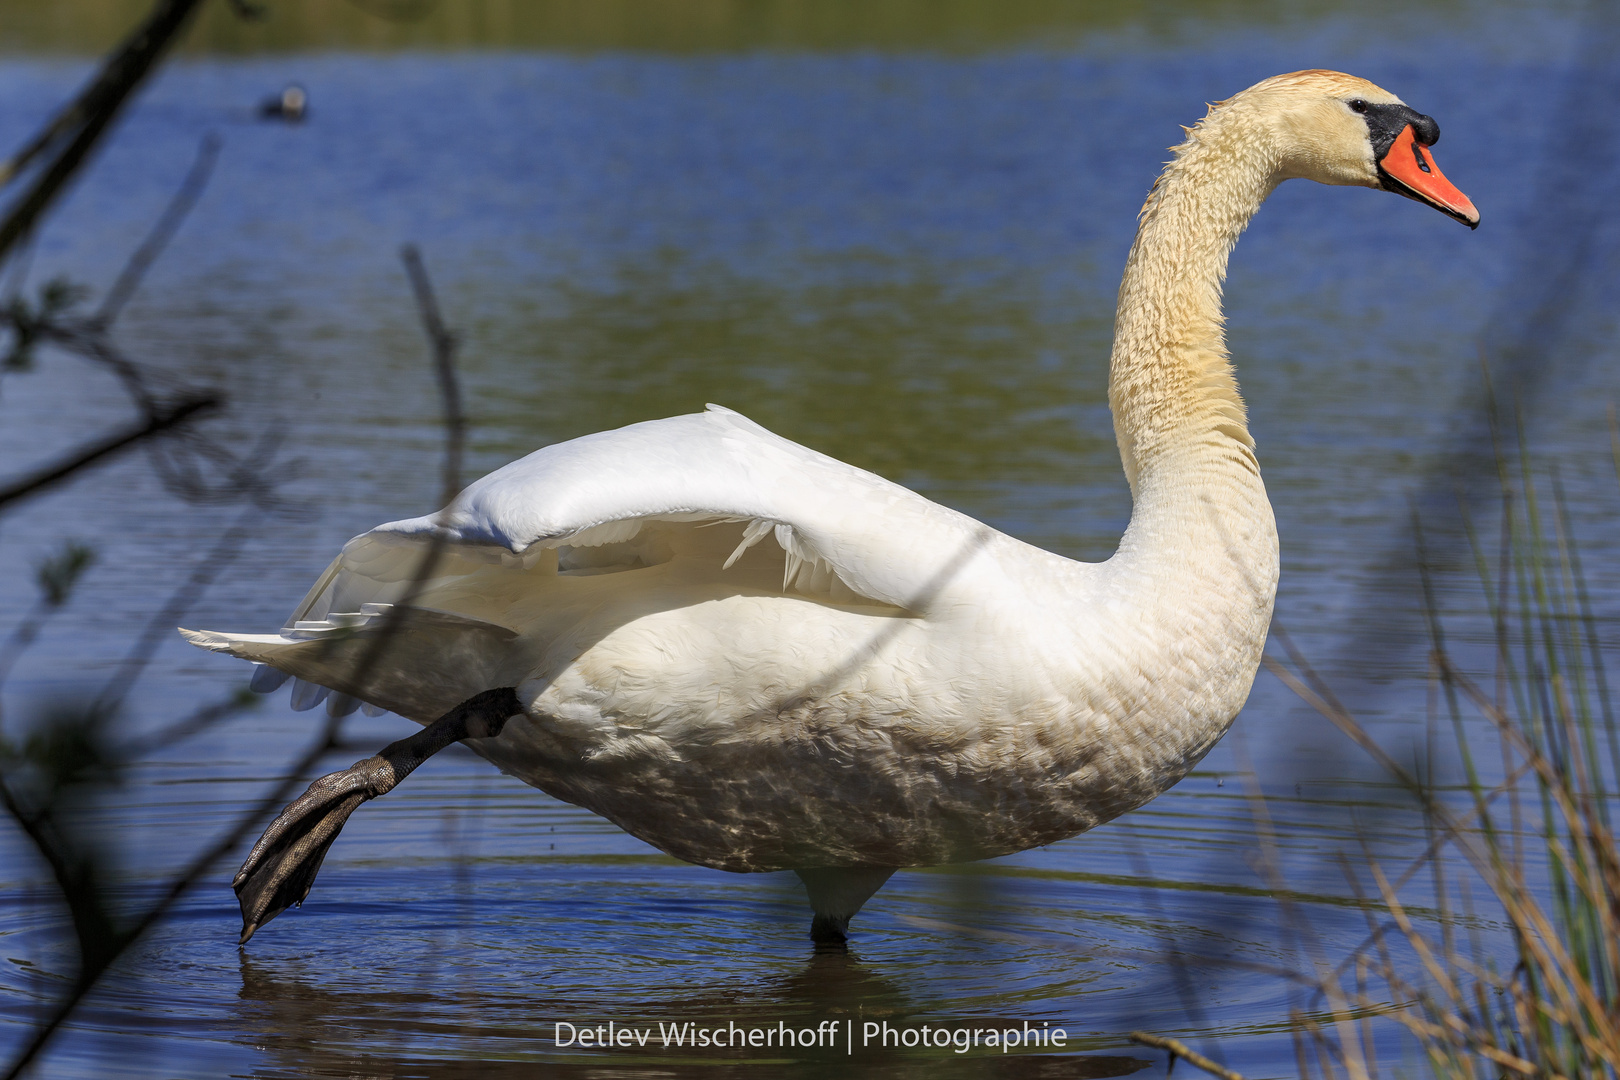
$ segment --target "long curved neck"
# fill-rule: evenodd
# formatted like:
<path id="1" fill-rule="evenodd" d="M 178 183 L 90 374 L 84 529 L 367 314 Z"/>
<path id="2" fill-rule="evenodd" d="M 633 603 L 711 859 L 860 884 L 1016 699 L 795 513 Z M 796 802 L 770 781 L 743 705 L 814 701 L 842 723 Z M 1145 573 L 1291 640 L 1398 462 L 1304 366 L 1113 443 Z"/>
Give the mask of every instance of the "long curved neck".
<path id="1" fill-rule="evenodd" d="M 1143 209 L 1119 294 L 1109 393 L 1118 444 L 1134 499 L 1132 522 L 1121 551 L 1174 530 L 1150 527 L 1168 515 L 1185 526 L 1189 501 L 1242 513 L 1255 494 L 1265 501 L 1244 407 L 1227 355 L 1220 304 L 1229 253 L 1256 209 L 1280 179 L 1277 155 L 1253 126 L 1219 108 L 1192 130 L 1158 180 Z"/>

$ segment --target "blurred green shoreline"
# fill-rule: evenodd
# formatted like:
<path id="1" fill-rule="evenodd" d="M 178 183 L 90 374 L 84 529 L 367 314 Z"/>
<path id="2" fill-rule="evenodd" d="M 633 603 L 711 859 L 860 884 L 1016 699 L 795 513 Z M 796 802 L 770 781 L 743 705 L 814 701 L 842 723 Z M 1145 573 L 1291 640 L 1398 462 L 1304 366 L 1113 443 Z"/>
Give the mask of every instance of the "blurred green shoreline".
<path id="1" fill-rule="evenodd" d="M 265 12 L 262 20 L 245 21 L 220 0 L 207 4 L 182 47 L 188 53 L 244 55 L 312 50 L 379 51 L 406 49 L 638 50 L 683 53 L 770 49 L 931 49 L 959 52 L 1023 45 L 1066 45 L 1098 32 L 1171 33 L 1192 22 L 1274 25 L 1343 14 L 1343 5 L 1321 0 L 1287 3 L 1276 0 L 818 0 L 253 0 Z M 150 8 L 150 0 L 0 0 L 0 55 L 95 55 L 107 50 Z M 1430 0 L 1417 6 L 1434 9 L 1463 8 L 1462 0 Z M 1413 6 L 1372 0 L 1371 8 L 1404 11 Z"/>

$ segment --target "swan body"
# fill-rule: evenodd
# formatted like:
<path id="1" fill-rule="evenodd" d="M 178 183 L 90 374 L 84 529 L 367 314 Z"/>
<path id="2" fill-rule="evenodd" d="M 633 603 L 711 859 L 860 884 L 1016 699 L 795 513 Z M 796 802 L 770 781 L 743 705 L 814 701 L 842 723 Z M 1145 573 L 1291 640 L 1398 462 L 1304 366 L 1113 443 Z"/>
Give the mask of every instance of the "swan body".
<path id="1" fill-rule="evenodd" d="M 1292 176 L 1397 190 L 1474 225 L 1478 215 L 1423 154 L 1435 125 L 1372 84 L 1337 73 L 1303 72 L 1266 81 L 1219 105 L 1187 135 L 1146 203 L 1120 291 L 1109 391 L 1117 438 L 1133 497 L 1133 516 L 1115 555 L 1103 563 L 1074 562 L 1023 543 L 877 476 L 788 441 L 726 408 L 642 423 L 544 448 L 473 483 L 441 514 L 385 524 L 349 542 L 280 634 L 186 632 L 193 643 L 261 663 L 257 686 L 295 675 L 294 705 L 311 706 L 329 689 L 337 712 L 361 701 L 427 724 L 482 691 L 511 686 L 522 709 L 494 735 L 467 744 L 505 771 L 557 797 L 595 811 L 664 852 L 730 871 L 800 870 L 819 916 L 844 923 L 893 868 L 993 857 L 1071 837 L 1148 801 L 1186 775 L 1226 731 L 1251 689 L 1271 615 L 1278 570 L 1277 533 L 1223 340 L 1220 292 L 1230 248 L 1274 185 Z M 382 660 L 363 671 L 368 645 L 389 632 Z M 439 555 L 426 581 L 415 580 L 436 535 Z"/>

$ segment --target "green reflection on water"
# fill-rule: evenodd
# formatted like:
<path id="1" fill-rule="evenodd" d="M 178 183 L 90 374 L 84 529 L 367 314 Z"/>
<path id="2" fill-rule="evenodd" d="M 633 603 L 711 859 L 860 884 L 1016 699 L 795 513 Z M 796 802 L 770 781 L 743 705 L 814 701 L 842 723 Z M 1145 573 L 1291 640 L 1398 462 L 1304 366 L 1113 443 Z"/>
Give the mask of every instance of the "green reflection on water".
<path id="1" fill-rule="evenodd" d="M 1070 43 L 1098 31 L 1166 32 L 1189 20 L 1265 24 L 1311 20 L 1340 13 L 1344 6 L 1325 0 L 857 0 L 349 0 L 266 0 L 264 20 L 245 23 L 220 2 L 206 5 L 188 46 L 194 50 L 231 54 L 317 49 L 384 50 L 415 48 L 476 48 L 687 52 L 762 49 L 932 49 L 966 51 L 1015 45 Z M 0 51 L 88 53 L 106 49 L 150 8 L 149 0 L 0 0 Z M 1440 9 L 1463 6 L 1454 0 L 1409 4 L 1372 0 L 1357 7 L 1358 16 L 1369 19 L 1381 8 L 1404 12 L 1416 6 Z"/>
<path id="2" fill-rule="evenodd" d="M 464 363 L 478 425 L 479 452 L 494 466 L 547 443 L 676 413 L 700 411 L 709 401 L 735 409 L 783 436 L 909 485 L 1069 556 L 1101 560 L 1111 554 L 1130 507 L 1106 403 L 1106 376 L 1113 317 L 1109 298 L 1046 297 L 1032 274 L 966 284 L 963 274 L 931 274 L 925 266 L 873 257 L 872 272 L 790 288 L 663 264 L 623 270 L 616 289 L 597 291 L 560 284 L 545 297 L 513 297 L 509 288 L 476 277 L 453 290 L 469 341 Z M 405 338 L 399 353 L 415 355 L 416 343 Z"/>
<path id="3" fill-rule="evenodd" d="M 1068 482 L 1061 468 L 1078 456 L 1100 452 L 1117 471 L 1112 432 L 1103 409 L 1112 310 L 1078 313 L 1074 303 L 1046 313 L 1017 282 L 973 292 L 912 266 L 876 281 L 828 283 L 794 291 L 723 277 L 672 287 L 664 269 L 631 269 L 624 290 L 602 293 L 563 288 L 562 313 L 501 311 L 470 330 L 507 369 L 498 379 L 500 398 L 484 405 L 482 418 L 512 436 L 514 453 L 547 441 L 720 403 L 794 438 L 813 438 L 818 449 L 882 474 L 925 482 Z M 1085 431 L 1071 410 L 1088 405 L 1099 411 L 1100 428 Z M 527 378 L 514 369 L 526 356 L 536 365 Z"/>

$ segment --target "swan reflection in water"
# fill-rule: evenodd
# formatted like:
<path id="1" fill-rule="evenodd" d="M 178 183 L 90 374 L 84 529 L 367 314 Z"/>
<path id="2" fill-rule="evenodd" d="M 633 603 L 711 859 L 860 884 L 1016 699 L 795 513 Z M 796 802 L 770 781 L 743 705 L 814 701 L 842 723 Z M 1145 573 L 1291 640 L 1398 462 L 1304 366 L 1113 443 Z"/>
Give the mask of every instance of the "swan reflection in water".
<path id="1" fill-rule="evenodd" d="M 237 1030 L 247 1032 L 261 1060 L 253 1075 L 260 1077 L 408 1076 L 425 1080 L 533 1078 L 541 1068 L 545 1076 L 757 1076 L 761 1066 L 794 1063 L 795 1075 L 835 1077 L 1089 1078 L 1128 1076 L 1159 1062 L 1146 1054 L 1085 1053 L 1087 1040 L 1070 1038 L 1066 1053 L 963 1053 L 876 1046 L 849 1053 L 841 1046 L 782 1051 L 739 1048 L 663 1049 L 655 1031 L 659 1022 L 714 1028 L 734 1023 L 743 1028 L 814 1028 L 825 1021 L 884 1022 L 895 1028 L 943 1024 L 950 1027 L 1019 1027 L 1022 1018 L 962 1018 L 917 1006 L 894 981 L 865 964 L 852 949 L 815 950 L 798 970 L 760 983 L 696 985 L 637 1002 L 489 995 L 475 988 L 447 997 L 440 979 L 425 976 L 416 990 L 357 985 L 345 990 L 324 989 L 331 973 L 296 959 L 269 961 L 241 950 Z M 604 1049 L 553 1048 L 554 1025 L 560 1018 L 581 1027 L 608 1024 L 655 1030 L 647 1045 Z M 476 1062 L 462 1056 L 469 1043 L 479 1047 Z"/>

